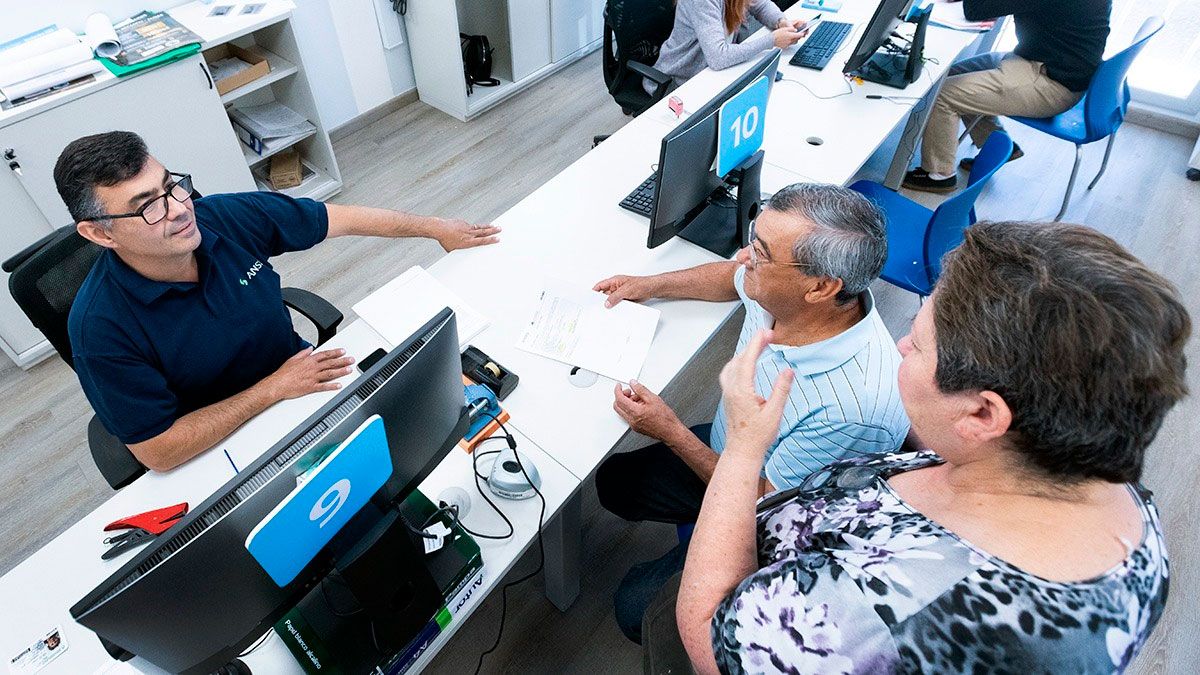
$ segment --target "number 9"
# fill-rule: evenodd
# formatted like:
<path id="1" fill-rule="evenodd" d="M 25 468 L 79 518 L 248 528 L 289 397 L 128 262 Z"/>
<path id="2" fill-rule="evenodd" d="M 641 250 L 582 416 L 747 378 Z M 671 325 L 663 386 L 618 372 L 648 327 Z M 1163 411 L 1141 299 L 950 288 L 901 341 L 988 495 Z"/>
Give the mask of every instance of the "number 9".
<path id="1" fill-rule="evenodd" d="M 332 486 L 319 498 L 310 511 L 310 521 L 315 521 L 324 516 L 318 526 L 322 528 L 329 522 L 345 502 L 350 492 L 351 485 L 349 479 L 341 479 Z"/>

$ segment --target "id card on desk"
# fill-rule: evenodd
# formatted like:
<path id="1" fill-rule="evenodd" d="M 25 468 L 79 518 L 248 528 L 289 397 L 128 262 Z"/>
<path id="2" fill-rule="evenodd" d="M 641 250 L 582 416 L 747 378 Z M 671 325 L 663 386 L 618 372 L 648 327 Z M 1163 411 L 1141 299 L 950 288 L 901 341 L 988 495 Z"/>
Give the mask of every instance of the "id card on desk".
<path id="1" fill-rule="evenodd" d="M 68 646 L 62 635 L 60 628 L 56 627 L 36 641 L 10 660 L 9 672 L 15 675 L 24 675 L 37 673 L 66 651 Z"/>

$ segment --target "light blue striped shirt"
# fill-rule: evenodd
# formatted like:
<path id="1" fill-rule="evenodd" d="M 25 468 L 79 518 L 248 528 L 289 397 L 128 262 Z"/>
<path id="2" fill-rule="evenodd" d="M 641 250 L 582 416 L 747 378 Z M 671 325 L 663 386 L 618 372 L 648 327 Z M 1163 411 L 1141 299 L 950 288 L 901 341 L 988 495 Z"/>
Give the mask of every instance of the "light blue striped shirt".
<path id="1" fill-rule="evenodd" d="M 765 398 L 784 367 L 795 371 L 795 377 L 779 430 L 779 437 L 768 452 L 763 474 L 778 489 L 797 486 L 805 477 L 835 460 L 861 455 L 896 451 L 907 435 L 910 425 L 899 396 L 897 373 L 901 358 L 894 341 L 875 308 L 873 297 L 868 289 L 861 297 L 866 311 L 864 318 L 843 333 L 817 343 L 796 347 L 770 344 L 759 359 L 756 371 L 756 390 Z M 774 325 L 774 320 L 761 305 L 746 296 L 744 289 L 744 268 L 738 269 L 733 280 L 747 311 L 736 350 L 740 353 L 757 331 Z M 728 431 L 723 398 L 711 429 L 710 445 L 718 454 L 724 449 Z"/>

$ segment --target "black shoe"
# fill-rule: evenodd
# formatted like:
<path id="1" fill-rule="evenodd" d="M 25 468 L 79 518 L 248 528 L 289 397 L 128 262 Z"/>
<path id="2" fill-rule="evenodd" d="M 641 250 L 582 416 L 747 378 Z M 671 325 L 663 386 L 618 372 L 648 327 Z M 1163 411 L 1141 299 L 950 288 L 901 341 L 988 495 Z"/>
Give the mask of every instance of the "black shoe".
<path id="1" fill-rule="evenodd" d="M 924 192 L 945 193 L 952 192 L 956 187 L 958 178 L 954 176 L 944 179 L 933 179 L 925 169 L 918 168 L 905 174 L 901 187 Z"/>
<path id="2" fill-rule="evenodd" d="M 1012 152 L 1006 162 L 1010 162 L 1023 157 L 1024 154 L 1017 144 L 1014 143 Z M 975 158 L 965 158 L 960 161 L 959 166 L 963 169 L 969 172 L 973 167 Z"/>

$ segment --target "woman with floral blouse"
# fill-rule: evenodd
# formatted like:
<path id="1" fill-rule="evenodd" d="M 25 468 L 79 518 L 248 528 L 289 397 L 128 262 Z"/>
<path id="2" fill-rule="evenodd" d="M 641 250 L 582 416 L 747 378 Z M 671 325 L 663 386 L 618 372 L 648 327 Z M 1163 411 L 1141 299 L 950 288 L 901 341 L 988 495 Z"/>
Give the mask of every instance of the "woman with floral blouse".
<path id="1" fill-rule="evenodd" d="M 1052 672 L 1088 673 L 1119 672 L 1128 665 L 1160 618 L 1168 590 L 1168 568 L 1160 522 L 1149 492 L 1138 484 L 1146 449 L 1172 405 L 1186 394 L 1184 347 L 1191 322 L 1173 287 L 1112 240 L 1085 227 L 1042 223 L 981 223 L 967 230 L 965 242 L 945 258 L 939 285 L 901 342 L 900 391 L 920 452 L 846 460 L 812 475 L 799 488 L 769 495 L 756 505 L 760 471 L 784 402 L 790 375 L 786 370 L 772 393 L 754 391 L 753 364 L 771 336 L 763 332 L 725 367 L 721 377 L 730 425 L 729 440 L 709 485 L 688 554 L 676 606 L 679 632 L 694 667 L 701 673 Z"/>

